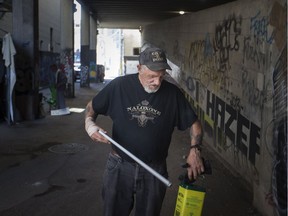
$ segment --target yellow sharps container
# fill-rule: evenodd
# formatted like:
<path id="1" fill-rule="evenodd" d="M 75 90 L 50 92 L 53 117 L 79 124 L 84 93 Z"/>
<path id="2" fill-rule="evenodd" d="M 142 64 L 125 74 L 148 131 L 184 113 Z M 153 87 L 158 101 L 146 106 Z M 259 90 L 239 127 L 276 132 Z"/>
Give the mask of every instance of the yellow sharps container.
<path id="1" fill-rule="evenodd" d="M 174 215 L 175 216 L 201 216 L 205 195 L 205 188 L 196 185 L 190 184 L 181 183 L 179 186 L 178 193 L 175 210 Z"/>

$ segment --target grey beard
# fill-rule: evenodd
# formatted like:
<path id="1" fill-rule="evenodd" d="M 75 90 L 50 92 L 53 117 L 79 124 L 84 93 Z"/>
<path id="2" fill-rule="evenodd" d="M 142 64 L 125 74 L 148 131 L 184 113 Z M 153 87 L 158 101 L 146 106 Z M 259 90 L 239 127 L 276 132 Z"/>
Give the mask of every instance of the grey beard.
<path id="1" fill-rule="evenodd" d="M 149 88 L 145 86 L 144 85 L 144 89 L 147 93 L 151 94 L 149 93 L 154 93 L 158 91 L 160 87 L 160 86 L 156 89 L 152 90 Z"/>

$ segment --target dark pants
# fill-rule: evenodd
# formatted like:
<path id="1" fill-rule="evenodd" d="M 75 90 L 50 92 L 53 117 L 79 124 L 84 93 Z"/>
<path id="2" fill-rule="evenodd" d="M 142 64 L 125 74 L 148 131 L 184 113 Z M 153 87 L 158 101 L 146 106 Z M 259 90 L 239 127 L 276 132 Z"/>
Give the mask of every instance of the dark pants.
<path id="1" fill-rule="evenodd" d="M 103 185 L 102 196 L 104 203 L 104 216 L 129 216 L 134 206 L 134 200 L 135 202 L 135 216 L 159 216 L 160 214 L 162 204 L 166 191 L 166 185 L 151 174 L 138 164 L 128 162 L 117 156 L 110 153 L 107 163 L 103 179 Z M 163 176 L 168 177 L 167 170 L 166 161 L 160 163 L 146 164 Z"/>
<path id="2" fill-rule="evenodd" d="M 64 91 L 65 90 L 57 90 L 57 97 L 56 101 L 57 105 L 57 109 L 62 109 L 66 108 L 65 100 Z"/>

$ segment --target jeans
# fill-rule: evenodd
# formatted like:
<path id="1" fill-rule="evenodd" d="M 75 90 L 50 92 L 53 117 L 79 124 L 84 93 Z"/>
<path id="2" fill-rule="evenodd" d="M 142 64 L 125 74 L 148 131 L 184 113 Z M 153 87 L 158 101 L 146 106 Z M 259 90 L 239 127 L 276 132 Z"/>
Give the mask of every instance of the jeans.
<path id="1" fill-rule="evenodd" d="M 127 162 L 118 156 L 111 153 L 110 152 L 103 178 L 103 183 L 102 196 L 104 203 L 104 216 L 129 216 L 134 206 L 135 201 L 135 216 L 159 216 L 160 214 L 161 208 L 166 191 L 166 185 L 151 174 L 145 169 L 136 163 Z M 164 162 L 158 163 L 146 164 L 163 176 L 168 178 L 166 162 L 165 160 Z"/>

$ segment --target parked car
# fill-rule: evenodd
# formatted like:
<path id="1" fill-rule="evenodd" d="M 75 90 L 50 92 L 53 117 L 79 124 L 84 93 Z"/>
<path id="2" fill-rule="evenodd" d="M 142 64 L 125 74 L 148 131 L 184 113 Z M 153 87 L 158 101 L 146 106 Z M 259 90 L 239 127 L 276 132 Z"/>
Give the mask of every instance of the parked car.
<path id="1" fill-rule="evenodd" d="M 80 80 L 81 72 L 81 63 L 79 62 L 74 62 L 74 81 Z"/>
<path id="2" fill-rule="evenodd" d="M 105 73 L 105 69 L 104 65 L 102 65 L 98 64 L 96 67 L 96 82 L 104 82 Z M 74 81 L 80 80 L 81 78 L 81 63 L 79 62 L 75 62 L 74 65 Z"/>

